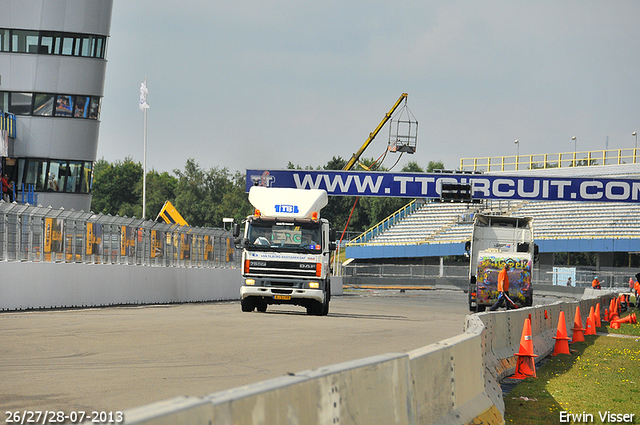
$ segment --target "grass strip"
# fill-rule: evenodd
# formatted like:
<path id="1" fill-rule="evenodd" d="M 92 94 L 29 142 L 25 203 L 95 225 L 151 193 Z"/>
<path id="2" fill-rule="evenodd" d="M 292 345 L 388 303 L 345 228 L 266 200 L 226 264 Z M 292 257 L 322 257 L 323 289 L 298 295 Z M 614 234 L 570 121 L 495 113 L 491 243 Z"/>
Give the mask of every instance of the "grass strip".
<path id="1" fill-rule="evenodd" d="M 640 424 L 640 325 L 623 324 L 619 330 L 611 329 L 607 326 L 597 328 L 598 335 L 585 337 L 585 342 L 580 342 L 570 345 L 571 355 L 549 356 L 541 368 L 536 371 L 537 378 L 527 378 L 519 383 L 504 397 L 505 405 L 505 423 L 510 424 L 536 424 L 633 423 Z M 611 336 L 605 334 L 632 335 L 624 338 Z"/>

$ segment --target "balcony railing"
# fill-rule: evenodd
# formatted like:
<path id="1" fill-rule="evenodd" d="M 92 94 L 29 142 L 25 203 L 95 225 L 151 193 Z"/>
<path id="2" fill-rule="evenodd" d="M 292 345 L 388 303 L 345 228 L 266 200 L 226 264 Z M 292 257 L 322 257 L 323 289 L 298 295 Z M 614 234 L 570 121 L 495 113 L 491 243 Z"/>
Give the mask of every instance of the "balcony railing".
<path id="1" fill-rule="evenodd" d="M 16 116 L 11 113 L 0 111 L 0 130 L 6 130 L 9 136 L 7 137 L 16 138 Z"/>
<path id="2" fill-rule="evenodd" d="M 485 172 L 500 171 L 516 171 L 540 169 L 562 168 L 584 166 L 593 166 L 635 164 L 640 162 L 640 149 L 630 148 L 632 149 L 603 150 L 559 153 L 509 156 L 494 157 L 464 158 L 460 159 L 460 170 Z"/>

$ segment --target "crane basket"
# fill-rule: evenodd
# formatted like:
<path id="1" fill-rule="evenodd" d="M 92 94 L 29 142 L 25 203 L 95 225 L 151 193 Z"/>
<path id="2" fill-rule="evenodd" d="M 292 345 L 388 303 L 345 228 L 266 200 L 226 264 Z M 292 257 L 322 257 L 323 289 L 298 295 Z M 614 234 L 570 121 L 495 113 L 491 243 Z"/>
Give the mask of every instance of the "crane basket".
<path id="1" fill-rule="evenodd" d="M 404 106 L 391 118 L 391 122 L 389 128 L 389 145 L 388 150 L 391 152 L 400 152 L 412 154 L 416 152 L 418 122 L 415 117 L 411 112 L 408 107 L 405 100 Z"/>

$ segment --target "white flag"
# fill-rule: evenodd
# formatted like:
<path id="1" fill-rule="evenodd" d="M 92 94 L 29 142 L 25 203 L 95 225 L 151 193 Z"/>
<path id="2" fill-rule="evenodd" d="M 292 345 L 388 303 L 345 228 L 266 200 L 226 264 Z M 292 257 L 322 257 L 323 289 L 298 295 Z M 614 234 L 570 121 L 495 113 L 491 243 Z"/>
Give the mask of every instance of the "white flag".
<path id="1" fill-rule="evenodd" d="M 148 90 L 144 81 L 141 85 L 140 92 L 140 97 L 139 108 L 142 110 L 147 109 L 151 106 L 147 103 L 147 99 Z"/>

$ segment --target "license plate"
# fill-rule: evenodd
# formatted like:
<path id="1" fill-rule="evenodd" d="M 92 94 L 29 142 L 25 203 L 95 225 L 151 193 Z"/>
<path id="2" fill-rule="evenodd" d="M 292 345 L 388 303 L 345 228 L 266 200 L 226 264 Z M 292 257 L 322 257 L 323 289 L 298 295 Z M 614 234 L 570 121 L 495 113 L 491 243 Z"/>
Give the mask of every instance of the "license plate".
<path id="1" fill-rule="evenodd" d="M 273 298 L 275 300 L 291 300 L 291 296 L 289 295 L 274 295 Z"/>

